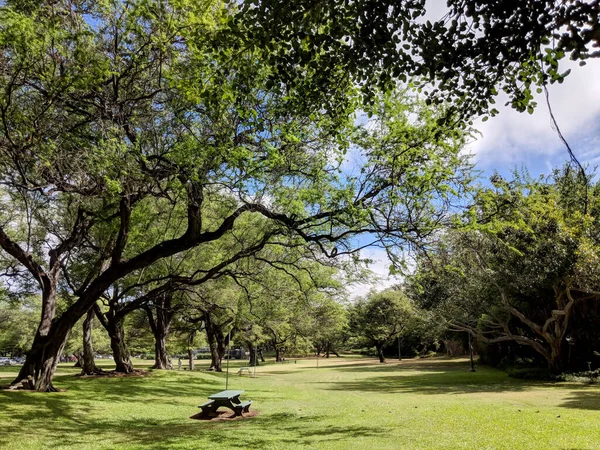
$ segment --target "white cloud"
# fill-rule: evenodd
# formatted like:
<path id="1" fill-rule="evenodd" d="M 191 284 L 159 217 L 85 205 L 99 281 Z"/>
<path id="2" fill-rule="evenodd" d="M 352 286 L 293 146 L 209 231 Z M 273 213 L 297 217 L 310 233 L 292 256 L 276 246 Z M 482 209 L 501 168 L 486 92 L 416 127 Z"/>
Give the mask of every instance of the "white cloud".
<path id="1" fill-rule="evenodd" d="M 482 135 L 479 139 L 470 145 L 469 149 L 485 169 L 498 165 L 530 163 L 534 160 L 543 159 L 546 165 L 561 155 L 566 159 L 566 151 L 553 127 L 543 94 L 536 94 L 538 106 L 533 114 L 519 113 L 509 107 L 503 107 L 507 97 L 500 97 L 498 101 L 500 114 L 484 123 L 480 122 L 476 125 Z M 597 134 L 600 115 L 600 61 L 595 60 L 582 67 L 572 62 L 565 64 L 565 70 L 572 67 L 572 71 L 563 84 L 556 84 L 549 87 L 550 101 L 554 115 L 561 130 L 575 152 L 584 161 L 598 160 L 598 152 L 593 147 L 598 144 Z"/>

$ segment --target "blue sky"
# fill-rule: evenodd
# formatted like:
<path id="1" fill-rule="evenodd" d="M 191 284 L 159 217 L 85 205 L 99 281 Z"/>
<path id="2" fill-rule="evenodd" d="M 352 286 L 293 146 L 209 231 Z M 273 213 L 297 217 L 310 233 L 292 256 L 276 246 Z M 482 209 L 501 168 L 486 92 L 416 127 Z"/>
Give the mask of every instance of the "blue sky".
<path id="1" fill-rule="evenodd" d="M 519 113 L 508 107 L 501 106 L 507 101 L 502 96 L 497 99 L 499 114 L 485 122 L 479 120 L 475 124 L 481 135 L 464 150 L 472 155 L 483 177 L 488 177 L 496 171 L 505 176 L 509 176 L 511 171 L 522 166 L 526 167 L 533 176 L 537 176 L 563 164 L 568 158 L 568 153 L 553 127 L 543 94 L 536 97 L 538 106 L 533 114 Z M 589 61 L 584 68 L 569 62 L 565 64 L 564 68 L 572 68 L 572 72 L 562 84 L 556 84 L 549 87 L 551 106 L 561 131 L 581 163 L 600 167 L 600 61 Z M 372 288 L 382 289 L 393 284 L 399 280 L 388 277 L 389 262 L 383 249 L 371 248 L 362 252 L 363 257 L 367 257 L 376 261 L 369 267 L 378 278 L 371 284 L 354 285 L 349 288 L 350 298 L 365 294 Z"/>

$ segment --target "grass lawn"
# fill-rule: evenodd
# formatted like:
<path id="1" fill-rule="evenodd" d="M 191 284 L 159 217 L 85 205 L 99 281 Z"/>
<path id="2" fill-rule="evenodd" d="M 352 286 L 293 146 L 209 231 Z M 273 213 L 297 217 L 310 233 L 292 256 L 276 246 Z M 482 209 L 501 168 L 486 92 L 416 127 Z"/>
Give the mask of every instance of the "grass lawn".
<path id="1" fill-rule="evenodd" d="M 266 448 L 378 449 L 600 449 L 600 387 L 568 383 L 541 383 L 511 379 L 502 372 L 484 367 L 470 374 L 467 361 L 442 359 L 408 360 L 380 365 L 371 359 L 336 358 L 320 361 L 318 370 L 313 359 L 257 368 L 257 378 L 240 377 L 234 373 L 242 363 L 233 361 L 229 387 L 247 391 L 242 398 L 255 400 L 251 408 L 260 411 L 259 416 L 245 420 L 209 422 L 190 419 L 207 396 L 225 388 L 224 374 L 180 371 L 156 371 L 145 377 L 109 378 L 78 378 L 71 375 L 78 371 L 65 364 L 59 367 L 55 385 L 66 392 L 47 394 L 18 391 L 0 391 L 0 449 L 151 449 Z M 13 377 L 18 368 L 1 367 L 0 377 Z M 148 362 L 136 361 L 138 368 Z"/>

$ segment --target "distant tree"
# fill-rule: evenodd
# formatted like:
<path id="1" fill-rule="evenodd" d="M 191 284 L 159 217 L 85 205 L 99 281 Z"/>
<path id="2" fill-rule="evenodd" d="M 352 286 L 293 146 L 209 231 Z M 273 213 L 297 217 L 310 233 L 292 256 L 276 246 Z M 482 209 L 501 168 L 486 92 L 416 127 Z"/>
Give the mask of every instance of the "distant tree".
<path id="1" fill-rule="evenodd" d="M 382 349 L 394 339 L 405 332 L 416 318 L 414 305 L 401 291 L 390 289 L 378 293 L 372 292 L 366 298 L 358 300 L 350 309 L 350 331 L 365 341 L 367 345 L 375 347 L 381 363 L 386 363 Z"/>

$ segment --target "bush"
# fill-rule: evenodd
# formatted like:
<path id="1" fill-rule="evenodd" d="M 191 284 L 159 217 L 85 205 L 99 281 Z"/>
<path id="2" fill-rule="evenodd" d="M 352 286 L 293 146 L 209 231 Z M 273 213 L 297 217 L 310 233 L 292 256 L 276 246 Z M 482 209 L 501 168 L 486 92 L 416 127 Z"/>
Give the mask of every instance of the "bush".
<path id="1" fill-rule="evenodd" d="M 580 382 L 585 383 L 594 384 L 598 382 L 600 377 L 600 368 L 595 370 L 590 370 L 582 372 L 572 373 L 566 373 L 559 376 L 558 379 L 561 381 L 576 382 Z"/>

